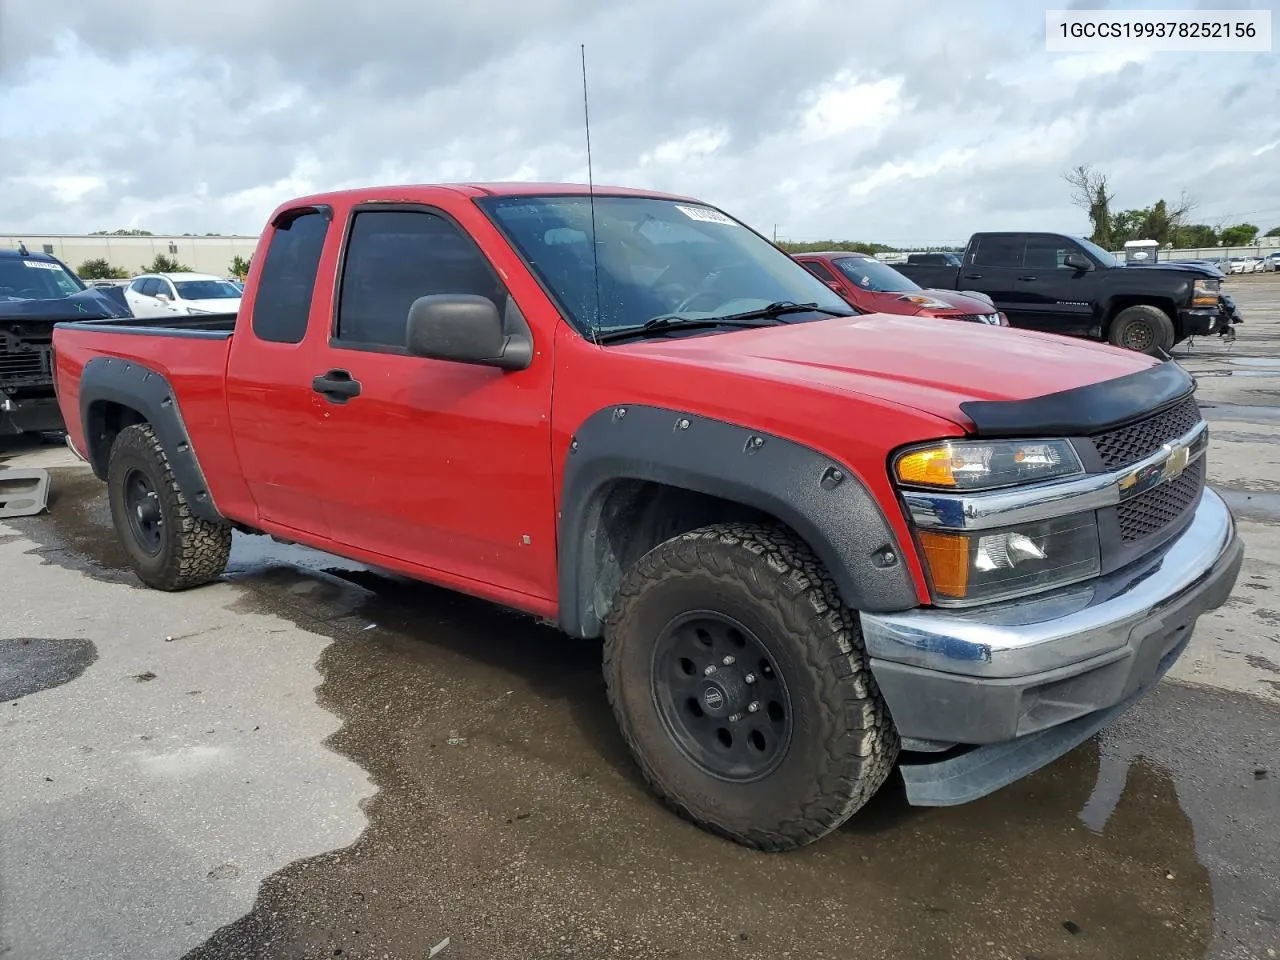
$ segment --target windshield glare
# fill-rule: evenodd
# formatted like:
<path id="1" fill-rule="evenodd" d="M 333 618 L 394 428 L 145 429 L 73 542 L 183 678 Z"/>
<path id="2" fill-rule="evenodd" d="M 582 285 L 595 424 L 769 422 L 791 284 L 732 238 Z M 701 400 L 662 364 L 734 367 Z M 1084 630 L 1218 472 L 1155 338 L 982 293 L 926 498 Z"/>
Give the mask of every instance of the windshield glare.
<path id="1" fill-rule="evenodd" d="M 34 300 L 59 299 L 81 292 L 85 288 L 58 263 L 26 257 L 0 258 L 0 298 Z"/>
<path id="2" fill-rule="evenodd" d="M 188 281 L 174 281 L 178 297 L 187 300 L 225 299 L 242 297 L 241 291 L 229 282 L 218 280 L 190 280 Z"/>
<path id="3" fill-rule="evenodd" d="M 583 334 L 637 327 L 656 317 L 676 315 L 696 320 L 760 309 L 778 301 L 808 302 L 841 314 L 853 313 L 848 304 L 797 262 L 740 223 L 711 208 L 697 204 L 642 197 L 595 196 L 594 213 L 599 281 L 597 290 L 591 243 L 592 213 L 589 196 L 489 197 L 480 201 Z M 787 320 L 809 318 L 803 312 Z"/>
<path id="4" fill-rule="evenodd" d="M 1100 246 L 1086 239 L 1078 237 L 1073 238 L 1104 266 L 1110 267 L 1119 266 L 1121 262 L 1109 252 Z"/>
<path id="5" fill-rule="evenodd" d="M 907 293 L 921 291 L 920 286 L 885 263 L 869 258 L 847 257 L 833 261 L 836 267 L 859 288 L 870 292 L 889 293 Z"/>

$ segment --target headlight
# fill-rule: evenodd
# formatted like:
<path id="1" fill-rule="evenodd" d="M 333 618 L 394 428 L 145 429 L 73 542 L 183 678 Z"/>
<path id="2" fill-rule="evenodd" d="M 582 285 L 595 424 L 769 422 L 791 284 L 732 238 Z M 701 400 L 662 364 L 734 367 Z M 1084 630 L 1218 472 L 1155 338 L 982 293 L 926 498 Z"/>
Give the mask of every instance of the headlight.
<path id="1" fill-rule="evenodd" d="M 950 305 L 934 298 L 920 295 L 903 295 L 900 299 L 913 303 L 928 309 L 951 309 Z"/>
<path id="2" fill-rule="evenodd" d="M 1196 279 L 1193 284 L 1193 293 L 1192 302 L 1194 306 L 1213 306 L 1217 304 L 1220 290 L 1219 281 L 1215 279 Z"/>
<path id="3" fill-rule="evenodd" d="M 1100 550 L 1095 513 L 1091 512 L 999 529 L 963 533 L 950 531 L 920 530 L 917 535 L 935 601 L 941 605 L 965 605 L 991 602 L 1090 579 L 1100 573 Z"/>
<path id="4" fill-rule="evenodd" d="M 990 442 L 946 441 L 902 452 L 895 460 L 894 472 L 899 483 L 905 486 L 966 491 L 984 490 L 1079 475 L 1085 471 L 1071 443 L 1061 440 L 995 441 Z"/>

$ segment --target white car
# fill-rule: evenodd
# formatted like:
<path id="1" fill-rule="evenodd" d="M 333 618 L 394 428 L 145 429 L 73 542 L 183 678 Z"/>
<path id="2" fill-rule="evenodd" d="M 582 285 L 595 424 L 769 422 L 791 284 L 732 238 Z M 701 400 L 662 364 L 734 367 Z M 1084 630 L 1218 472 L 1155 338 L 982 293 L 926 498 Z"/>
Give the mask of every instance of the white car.
<path id="1" fill-rule="evenodd" d="M 1274 252 L 1265 257 L 1262 261 L 1262 265 L 1259 269 L 1264 272 L 1273 272 L 1280 271 L 1280 252 Z"/>
<path id="2" fill-rule="evenodd" d="M 227 313 L 239 311 L 242 292 L 235 285 L 217 276 L 195 273 L 165 273 L 161 274 L 144 274 L 134 278 L 125 291 L 125 298 L 133 314 L 138 318 Z"/>

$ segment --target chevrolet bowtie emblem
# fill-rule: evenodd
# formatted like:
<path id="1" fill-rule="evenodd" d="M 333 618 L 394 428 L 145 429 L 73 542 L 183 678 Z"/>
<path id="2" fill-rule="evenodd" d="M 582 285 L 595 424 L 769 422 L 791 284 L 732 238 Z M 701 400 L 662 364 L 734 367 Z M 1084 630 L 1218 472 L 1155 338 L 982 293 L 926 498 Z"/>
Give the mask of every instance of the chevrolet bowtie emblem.
<path id="1" fill-rule="evenodd" d="M 1189 447 L 1180 444 L 1171 448 L 1170 455 L 1164 465 L 1161 475 L 1162 481 L 1167 482 L 1178 478 L 1185 470 L 1189 461 Z"/>

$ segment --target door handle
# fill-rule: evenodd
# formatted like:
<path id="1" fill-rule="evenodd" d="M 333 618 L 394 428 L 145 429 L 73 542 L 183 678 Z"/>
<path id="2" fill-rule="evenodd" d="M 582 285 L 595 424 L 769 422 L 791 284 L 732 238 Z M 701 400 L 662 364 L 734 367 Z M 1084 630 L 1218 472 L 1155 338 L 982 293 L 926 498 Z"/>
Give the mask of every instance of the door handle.
<path id="1" fill-rule="evenodd" d="M 980 274 L 971 274 L 973 273 L 964 275 L 964 279 L 982 279 L 984 275 Z"/>
<path id="2" fill-rule="evenodd" d="M 1017 278 L 1019 279 L 1017 280 L 1026 282 L 1031 281 L 1037 281 L 1039 277 L 1035 276 L 1025 276 Z"/>
<path id="3" fill-rule="evenodd" d="M 360 382 L 352 378 L 348 370 L 334 369 L 322 375 L 314 377 L 312 381 L 312 387 L 314 391 L 325 396 L 330 402 L 339 404 L 344 403 L 349 399 L 360 395 L 362 387 Z"/>

